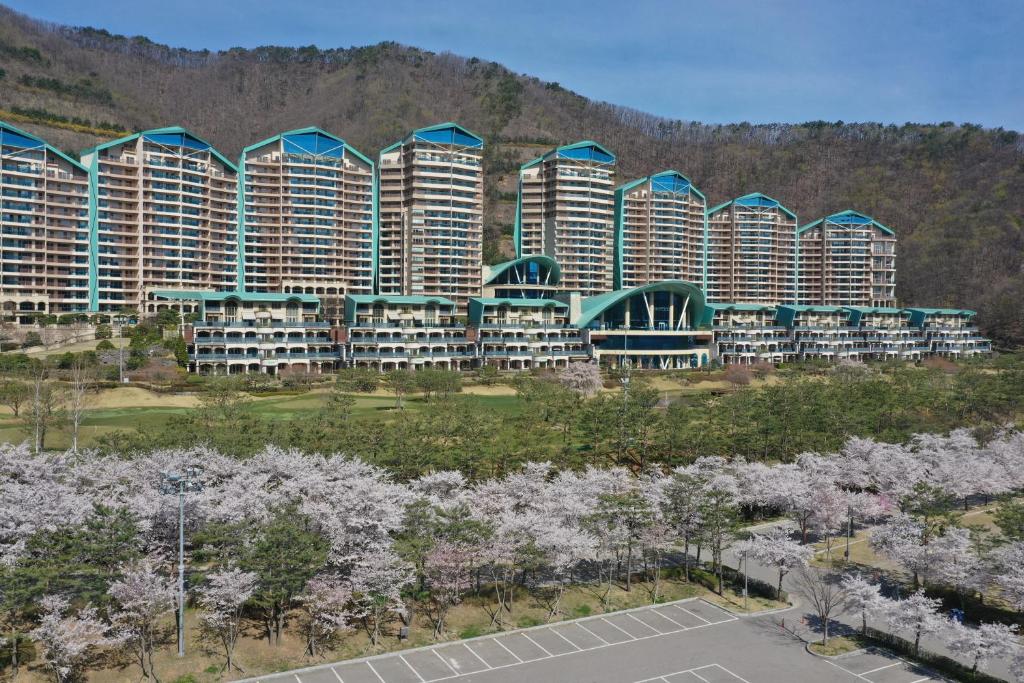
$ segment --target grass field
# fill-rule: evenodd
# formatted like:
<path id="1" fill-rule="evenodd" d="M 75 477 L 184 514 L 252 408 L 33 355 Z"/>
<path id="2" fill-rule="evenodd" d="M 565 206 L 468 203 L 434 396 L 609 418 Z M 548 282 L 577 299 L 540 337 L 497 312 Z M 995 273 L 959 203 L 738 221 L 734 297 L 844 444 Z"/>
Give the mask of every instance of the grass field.
<path id="1" fill-rule="evenodd" d="M 199 406 L 200 400 L 197 394 L 161 394 L 137 387 L 119 387 L 103 390 L 97 395 L 80 428 L 80 444 L 86 448 L 94 445 L 101 436 L 112 431 L 157 429 L 165 425 L 171 416 L 182 414 Z M 328 389 L 318 388 L 303 394 L 252 398 L 246 409 L 263 417 L 286 420 L 300 414 L 320 410 L 325 404 L 329 393 Z M 468 387 L 464 394 L 488 407 L 514 414 L 523 408 L 511 387 L 498 386 L 494 387 Z M 378 415 L 395 411 L 395 397 L 383 390 L 379 390 L 373 394 L 354 394 L 353 417 Z M 20 442 L 26 440 L 28 432 L 21 419 L 15 418 L 9 408 L 1 407 L 0 412 L 0 442 Z M 66 428 L 57 428 L 47 434 L 47 448 L 60 449 L 70 447 L 70 434 Z M 415 411 L 425 406 L 425 400 L 417 395 L 404 398 L 405 410 Z"/>

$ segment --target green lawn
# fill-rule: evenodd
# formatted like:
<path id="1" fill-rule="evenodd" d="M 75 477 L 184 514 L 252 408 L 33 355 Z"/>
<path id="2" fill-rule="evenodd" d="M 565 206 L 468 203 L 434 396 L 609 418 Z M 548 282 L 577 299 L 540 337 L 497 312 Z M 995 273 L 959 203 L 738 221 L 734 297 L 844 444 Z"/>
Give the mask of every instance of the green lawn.
<path id="1" fill-rule="evenodd" d="M 188 408 L 159 406 L 151 407 L 104 408 L 87 411 L 80 433 L 81 447 L 91 447 L 104 434 L 120 430 L 159 429 L 174 415 L 180 415 L 194 409 Z M 324 392 L 311 392 L 298 395 L 254 398 L 246 408 L 254 414 L 273 419 L 285 420 L 321 409 L 325 405 L 328 394 Z M 401 415 L 395 408 L 395 399 L 391 396 L 353 395 L 357 401 L 352 411 L 354 417 Z M 464 398 L 511 415 L 524 409 L 517 396 L 485 396 L 475 395 Z M 0 418 L 0 442 L 21 442 L 27 438 L 28 432 L 22 421 L 4 413 Z M 70 432 L 64 427 L 49 431 L 46 442 L 47 448 L 58 449 L 70 447 Z M 422 397 L 413 395 L 404 399 L 405 411 L 419 411 L 427 403 Z"/>

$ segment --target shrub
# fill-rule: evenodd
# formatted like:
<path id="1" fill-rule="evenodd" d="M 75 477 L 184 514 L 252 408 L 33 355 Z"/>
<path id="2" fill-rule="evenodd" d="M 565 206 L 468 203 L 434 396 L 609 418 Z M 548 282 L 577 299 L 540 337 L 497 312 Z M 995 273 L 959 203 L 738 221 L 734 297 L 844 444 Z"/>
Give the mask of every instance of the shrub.
<path id="1" fill-rule="evenodd" d="M 735 386 L 744 386 L 749 385 L 752 380 L 752 375 L 749 369 L 740 365 L 728 365 L 723 373 L 723 377 L 726 381 Z"/>
<path id="2" fill-rule="evenodd" d="M 460 631 L 458 635 L 461 639 L 465 639 L 477 637 L 483 634 L 483 631 L 480 626 L 476 625 L 471 625 Z"/>
<path id="3" fill-rule="evenodd" d="M 112 327 L 108 324 L 98 324 L 95 330 L 95 338 L 98 340 L 107 340 L 112 338 Z"/>
<path id="4" fill-rule="evenodd" d="M 96 349 L 98 351 L 102 351 L 113 350 L 116 348 L 108 338 L 104 338 L 97 344 Z"/>
<path id="5" fill-rule="evenodd" d="M 39 346 L 43 344 L 42 339 L 38 332 L 34 332 L 27 333 L 23 342 L 22 343 L 22 348 L 29 348 L 35 346 Z"/>

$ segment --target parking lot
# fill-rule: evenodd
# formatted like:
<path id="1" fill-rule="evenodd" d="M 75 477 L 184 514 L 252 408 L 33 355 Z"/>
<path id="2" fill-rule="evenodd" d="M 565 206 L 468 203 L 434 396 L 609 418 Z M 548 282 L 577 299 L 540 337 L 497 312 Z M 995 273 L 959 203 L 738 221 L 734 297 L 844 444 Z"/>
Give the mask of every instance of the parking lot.
<path id="1" fill-rule="evenodd" d="M 927 681 L 928 677 L 886 678 L 904 670 L 902 660 L 889 660 L 876 664 L 873 658 L 843 660 L 838 664 L 806 654 L 802 643 L 780 628 L 775 617 L 740 618 L 704 600 L 691 599 L 398 652 L 317 666 L 250 679 L 251 683 L 431 683 L 447 680 L 493 683 L 578 681 L 596 683 L 789 683 L 795 681 L 820 681 L 888 683 Z"/>
<path id="2" fill-rule="evenodd" d="M 828 662 L 834 666 L 848 673 L 857 679 L 871 683 L 923 683 L 927 681 L 940 680 L 930 676 L 927 671 L 888 652 L 870 650 L 840 657 Z"/>

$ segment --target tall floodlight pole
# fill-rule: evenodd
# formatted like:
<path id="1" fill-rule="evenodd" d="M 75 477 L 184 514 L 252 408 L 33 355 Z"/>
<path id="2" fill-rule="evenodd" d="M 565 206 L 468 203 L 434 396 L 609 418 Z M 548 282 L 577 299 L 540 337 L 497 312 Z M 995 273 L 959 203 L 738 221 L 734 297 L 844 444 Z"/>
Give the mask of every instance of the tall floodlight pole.
<path id="1" fill-rule="evenodd" d="M 178 540 L 178 621 L 177 625 L 178 637 L 178 656 L 183 658 L 185 643 L 184 626 L 185 622 L 184 561 L 184 525 L 185 493 L 190 492 L 197 492 L 202 490 L 202 484 L 200 480 L 201 468 L 190 466 L 184 469 L 183 473 L 169 472 L 162 472 L 161 492 L 165 494 L 177 494 L 179 511 Z"/>

